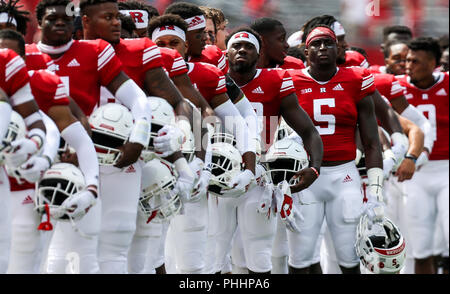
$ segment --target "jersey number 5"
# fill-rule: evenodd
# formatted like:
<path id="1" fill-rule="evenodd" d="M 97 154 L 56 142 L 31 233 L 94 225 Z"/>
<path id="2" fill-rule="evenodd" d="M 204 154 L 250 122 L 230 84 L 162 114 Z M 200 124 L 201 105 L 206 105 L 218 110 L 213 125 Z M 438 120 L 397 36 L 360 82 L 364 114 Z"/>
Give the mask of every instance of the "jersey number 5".
<path id="1" fill-rule="evenodd" d="M 331 135 L 335 133 L 335 127 L 336 119 L 334 115 L 328 114 L 322 114 L 322 106 L 335 107 L 335 99 L 333 98 L 327 98 L 323 99 L 317 99 L 313 101 L 314 120 L 317 122 L 324 122 L 328 123 L 328 127 L 315 126 L 318 131 L 320 135 Z"/>

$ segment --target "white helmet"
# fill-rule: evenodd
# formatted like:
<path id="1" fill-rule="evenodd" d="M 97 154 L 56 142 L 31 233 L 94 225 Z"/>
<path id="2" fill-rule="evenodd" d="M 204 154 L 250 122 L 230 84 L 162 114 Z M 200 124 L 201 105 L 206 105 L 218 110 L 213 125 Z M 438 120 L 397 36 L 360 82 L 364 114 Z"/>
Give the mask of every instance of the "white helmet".
<path id="1" fill-rule="evenodd" d="M 25 137 L 27 130 L 25 123 L 21 115 L 16 112 L 17 111 L 12 111 L 11 114 L 10 122 L 8 126 L 7 132 L 4 137 L 0 146 L 6 147 L 14 141 Z M 17 180 L 20 185 L 23 180 L 21 179 L 19 174 L 17 168 L 12 167 L 8 166 L 5 166 L 6 171 L 9 176 L 13 177 Z M 2 165 L 4 161 L 4 156 L 0 149 L 0 165 Z"/>
<path id="2" fill-rule="evenodd" d="M 181 151 L 184 156 L 188 162 L 188 163 L 192 161 L 194 159 L 195 155 L 195 142 L 194 135 L 192 131 L 190 131 L 187 136 L 185 141 L 182 145 L 181 147 Z"/>
<path id="3" fill-rule="evenodd" d="M 387 218 L 384 218 L 382 222 L 373 224 L 371 229 L 369 229 L 369 220 L 367 215 L 363 215 L 360 219 L 360 222 L 357 227 L 357 238 L 355 246 L 356 252 L 360 258 L 362 263 L 367 269 L 376 274 L 393 274 L 397 273 L 403 268 L 406 257 L 405 240 L 400 231 L 395 225 L 394 223 Z"/>
<path id="4" fill-rule="evenodd" d="M 122 153 L 118 148 L 127 142 L 133 126 L 133 118 L 131 112 L 123 105 L 115 103 L 109 103 L 99 107 L 93 112 L 89 118 L 89 122 L 92 130 L 92 138 L 97 154 L 98 160 L 100 165 L 114 165 Z"/>
<path id="5" fill-rule="evenodd" d="M 280 140 L 292 134 L 294 131 L 285 121 L 282 117 L 280 120 L 280 122 L 276 130 L 274 138 L 276 139 L 274 141 Z"/>
<path id="6" fill-rule="evenodd" d="M 177 174 L 172 164 L 162 159 L 154 158 L 145 164 L 142 170 L 141 187 L 141 191 L 139 203 L 141 209 L 149 219 L 154 219 L 156 222 L 169 219 L 177 214 L 180 210 L 182 205 L 178 195 L 173 192 L 177 179 Z"/>
<path id="7" fill-rule="evenodd" d="M 158 97 L 152 96 L 148 97 L 152 113 L 151 125 L 150 140 L 147 148 L 144 149 L 141 154 L 142 157 L 145 162 L 149 161 L 157 157 L 154 151 L 154 146 L 153 141 L 158 135 L 159 130 L 166 125 L 175 125 L 175 113 L 173 107 L 165 99 Z"/>
<path id="8" fill-rule="evenodd" d="M 42 177 L 36 184 L 36 209 L 41 213 L 43 213 L 46 205 L 50 208 L 50 215 L 57 219 L 64 220 L 68 220 L 68 216 L 65 214 L 62 215 L 57 212 L 61 204 L 67 199 L 71 197 L 85 188 L 85 180 L 82 171 L 72 164 L 66 163 L 55 163 L 46 171 Z"/>
<path id="9" fill-rule="evenodd" d="M 234 176 L 240 172 L 242 167 L 242 158 L 238 150 L 233 146 L 234 138 L 233 136 L 225 133 L 215 133 L 212 139 L 211 150 L 212 154 L 211 167 L 211 175 L 208 188 L 209 192 L 213 193 L 217 196 L 221 196 L 220 192 L 222 188 L 229 188 L 228 184 L 230 183 Z"/>
<path id="10" fill-rule="evenodd" d="M 268 174 L 274 184 L 276 185 L 284 180 L 288 181 L 291 185 L 297 183 L 299 179 L 293 180 L 291 179 L 294 175 L 296 173 L 302 169 L 307 168 L 309 164 L 308 156 L 302 144 L 301 144 L 295 139 L 286 137 L 274 143 L 269 149 L 262 160 L 262 161 L 266 166 Z"/>

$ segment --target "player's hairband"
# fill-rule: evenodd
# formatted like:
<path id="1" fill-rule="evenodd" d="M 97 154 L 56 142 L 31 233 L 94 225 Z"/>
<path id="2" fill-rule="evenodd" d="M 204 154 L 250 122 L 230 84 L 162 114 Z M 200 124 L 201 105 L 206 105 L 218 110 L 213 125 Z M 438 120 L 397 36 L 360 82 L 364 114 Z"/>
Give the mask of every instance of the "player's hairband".
<path id="1" fill-rule="evenodd" d="M 15 18 L 11 16 L 7 13 L 6 12 L 2 12 L 1 14 L 0 12 L 0 23 L 10 23 L 16 26 L 17 26 L 17 22 Z"/>
<path id="2" fill-rule="evenodd" d="M 259 54 L 260 50 L 260 46 L 257 38 L 252 33 L 244 31 L 240 32 L 239 32 L 233 35 L 228 42 L 227 46 L 227 50 L 229 50 L 234 43 L 243 41 L 246 42 L 250 43 L 254 45 L 256 49 L 258 54 Z"/>
<path id="3" fill-rule="evenodd" d="M 345 31 L 342 25 L 343 24 L 341 24 L 337 21 L 335 21 L 331 26 L 331 27 L 337 37 L 338 36 L 345 35 Z"/>
<path id="4" fill-rule="evenodd" d="M 188 23 L 188 31 L 191 31 L 204 28 L 206 27 L 206 20 L 204 15 L 198 15 L 184 20 Z"/>
<path id="5" fill-rule="evenodd" d="M 133 21 L 135 24 L 137 29 L 143 29 L 148 27 L 149 20 L 149 16 L 147 11 L 143 10 L 120 10 L 120 14 L 121 13 L 127 16 L 130 16 Z"/>
<path id="6" fill-rule="evenodd" d="M 167 25 L 169 26 L 162 26 L 158 28 L 155 29 L 152 33 L 151 40 L 156 41 L 159 37 L 169 35 L 177 36 L 178 37 L 184 41 L 186 41 L 186 35 L 184 31 L 180 28 L 176 26 L 172 25 Z"/>
<path id="7" fill-rule="evenodd" d="M 333 39 L 335 43 L 336 41 L 337 43 L 337 39 L 335 34 L 334 31 L 326 27 L 315 27 L 308 35 L 306 41 L 306 47 L 308 47 L 312 41 L 316 40 L 316 39 L 324 37 L 329 37 Z"/>

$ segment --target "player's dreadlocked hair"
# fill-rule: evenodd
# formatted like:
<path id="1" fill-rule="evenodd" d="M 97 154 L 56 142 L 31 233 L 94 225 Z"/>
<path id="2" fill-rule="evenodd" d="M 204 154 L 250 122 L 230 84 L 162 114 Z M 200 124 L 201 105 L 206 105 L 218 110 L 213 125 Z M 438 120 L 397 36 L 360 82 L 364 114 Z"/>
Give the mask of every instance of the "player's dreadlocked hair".
<path id="1" fill-rule="evenodd" d="M 305 43 L 307 37 L 312 30 L 319 25 L 325 25 L 329 27 L 330 27 L 334 24 L 333 23 L 337 21 L 335 17 L 331 15 L 322 15 L 313 18 L 307 21 L 303 26 L 301 30 L 303 31 L 302 42 L 303 43 Z"/>
<path id="2" fill-rule="evenodd" d="M 158 10 L 154 7 L 150 5 L 137 1 L 128 1 L 124 2 L 119 2 L 119 10 L 146 10 L 149 16 L 149 20 L 153 19 L 152 18 L 160 16 Z"/>
<path id="3" fill-rule="evenodd" d="M 436 65 L 439 65 L 442 53 L 441 52 L 438 40 L 435 39 L 430 37 L 418 37 L 416 38 L 411 40 L 408 44 L 409 49 L 413 51 L 417 51 L 421 50 L 427 52 L 433 56 L 436 62 Z"/>
<path id="4" fill-rule="evenodd" d="M 164 14 L 175 14 L 180 16 L 184 19 L 187 19 L 195 16 L 204 15 L 204 13 L 202 9 L 198 6 L 194 4 L 185 2 L 175 2 L 166 8 Z"/>
<path id="5" fill-rule="evenodd" d="M 254 35 L 258 41 L 260 48 L 262 47 L 262 39 L 260 35 L 253 29 L 247 26 L 242 26 L 235 29 L 227 36 L 225 40 L 225 44 L 228 44 L 229 41 L 234 34 L 241 32 L 246 32 L 250 33 Z"/>
<path id="6" fill-rule="evenodd" d="M 275 29 L 276 26 L 283 26 L 283 25 L 279 20 L 272 18 L 267 17 L 263 17 L 255 20 L 250 26 L 250 27 L 261 35 L 264 35 L 271 32 Z"/>
<path id="7" fill-rule="evenodd" d="M 164 26 L 173 25 L 178 27 L 184 31 L 186 33 L 188 28 L 188 24 L 179 16 L 174 14 L 164 14 L 164 15 L 154 18 L 150 21 L 148 28 L 148 31 L 150 35 L 152 34 L 154 30 L 160 27 Z"/>
<path id="8" fill-rule="evenodd" d="M 20 1 L 18 0 L 8 0 L 10 1 L 1 0 L 0 3 L 0 13 L 6 13 L 11 17 L 7 20 L 9 21 L 11 19 L 15 19 L 17 23 L 16 27 L 17 31 L 24 35 L 26 35 L 27 27 L 27 22 L 29 22 L 30 21 L 29 16 L 29 11 L 19 10 L 19 8 L 23 7 L 23 5 L 19 6 L 16 4 Z"/>
<path id="9" fill-rule="evenodd" d="M 412 37 L 412 32 L 410 28 L 406 26 L 400 25 L 394 25 L 390 26 L 387 26 L 383 28 L 383 41 L 386 42 L 388 36 L 393 33 L 409 35 L 411 39 Z"/>
<path id="10" fill-rule="evenodd" d="M 80 5 L 79 3 L 80 11 L 80 15 L 86 15 L 87 13 L 88 7 L 104 3 L 117 3 L 117 0 L 80 0 Z"/>
<path id="11" fill-rule="evenodd" d="M 25 41 L 23 35 L 22 36 L 19 32 L 9 29 L 4 29 L 0 30 L 0 39 L 9 40 L 13 40 L 18 42 L 18 46 L 20 51 L 17 53 L 21 56 L 25 56 Z"/>
<path id="12" fill-rule="evenodd" d="M 65 6 L 65 7 L 71 3 L 71 1 L 69 0 L 41 0 L 36 7 L 36 16 L 39 23 L 41 23 L 43 17 L 45 13 L 45 11 L 47 7 L 56 6 Z"/>

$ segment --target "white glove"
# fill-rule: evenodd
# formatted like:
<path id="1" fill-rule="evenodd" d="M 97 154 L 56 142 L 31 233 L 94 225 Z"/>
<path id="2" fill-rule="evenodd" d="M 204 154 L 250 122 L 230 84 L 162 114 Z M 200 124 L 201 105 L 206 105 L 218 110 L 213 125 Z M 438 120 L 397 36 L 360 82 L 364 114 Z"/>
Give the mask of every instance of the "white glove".
<path id="1" fill-rule="evenodd" d="M 50 167 L 50 163 L 49 161 L 46 157 L 38 156 L 32 156 L 30 159 L 20 166 L 18 170 L 22 178 L 31 183 L 37 182 L 42 176 L 46 170 Z"/>
<path id="2" fill-rule="evenodd" d="M 90 208 L 96 204 L 96 198 L 92 192 L 88 190 L 83 190 L 74 195 L 63 202 L 60 207 L 60 210 L 64 212 L 75 221 L 80 219 L 88 212 Z"/>
<path id="3" fill-rule="evenodd" d="M 154 140 L 154 145 L 156 153 L 162 157 L 166 157 L 171 155 L 175 152 L 181 150 L 181 147 L 185 139 L 185 136 L 182 130 L 175 126 L 167 125 L 158 131 L 158 136 Z"/>
<path id="4" fill-rule="evenodd" d="M 269 183 L 270 184 L 266 184 L 257 208 L 257 212 L 263 214 L 267 214 L 271 208 L 272 206 L 273 195 L 275 188 L 273 184 Z"/>
<path id="5" fill-rule="evenodd" d="M 362 152 L 361 150 L 357 148 L 356 150 L 355 165 L 358 165 L 362 157 Z"/>
<path id="6" fill-rule="evenodd" d="M 418 170 L 425 164 L 429 161 L 428 155 L 427 152 L 423 151 L 419 156 L 416 161 L 415 166 L 416 166 L 416 170 Z"/>
<path id="7" fill-rule="evenodd" d="M 195 178 L 191 177 L 190 175 L 183 171 L 178 171 L 179 175 L 177 181 L 173 190 L 174 193 L 178 194 L 181 200 L 190 202 L 191 200 L 191 194 L 194 186 L 194 182 Z"/>
<path id="8" fill-rule="evenodd" d="M 226 189 L 222 188 L 221 193 L 223 197 L 237 198 L 238 197 L 245 193 L 256 185 L 255 176 L 250 170 L 246 169 L 245 170 L 241 172 L 232 179 L 229 185 L 230 188 Z"/>
<path id="9" fill-rule="evenodd" d="M 296 208 L 293 204 L 293 198 L 291 195 L 290 186 L 286 180 L 278 184 L 275 190 L 276 199 L 277 203 L 277 211 L 279 212 L 281 220 L 283 221 L 286 226 L 291 232 L 295 232 L 299 233 L 300 229 L 296 222 L 297 218 L 301 223 L 304 219 L 300 212 Z"/>
<path id="10" fill-rule="evenodd" d="M 389 149 L 383 152 L 383 154 L 384 159 L 383 160 L 383 170 L 384 178 L 387 179 L 388 179 L 394 169 L 394 167 L 396 164 L 396 160 L 395 155 L 392 151 L 392 150 Z"/>
<path id="11" fill-rule="evenodd" d="M 407 137 L 403 134 L 396 132 L 391 135 L 391 139 L 393 143 L 393 145 L 391 149 L 395 157 L 396 163 L 394 167 L 395 170 L 399 167 L 404 158 L 404 157 L 408 150 L 409 146 L 409 142 Z"/>
<path id="12" fill-rule="evenodd" d="M 195 202 L 202 198 L 202 197 L 207 195 L 208 188 L 209 182 L 211 175 L 211 171 L 208 169 L 203 169 L 200 173 L 200 175 L 194 186 L 193 192 L 191 196 L 191 201 Z"/>
<path id="13" fill-rule="evenodd" d="M 22 138 L 12 142 L 6 150 L 5 155 L 5 164 L 13 168 L 17 168 L 26 161 L 33 155 L 38 151 L 38 147 L 35 141 L 27 138 Z"/>
<path id="14" fill-rule="evenodd" d="M 376 195 L 372 193 L 368 189 L 367 197 L 368 199 L 366 203 L 363 203 L 363 214 L 367 215 L 369 219 L 369 226 L 371 227 L 372 224 L 376 222 L 380 222 L 383 220 L 384 216 L 384 212 L 385 204 L 382 202 L 378 201 L 378 199 Z"/>

